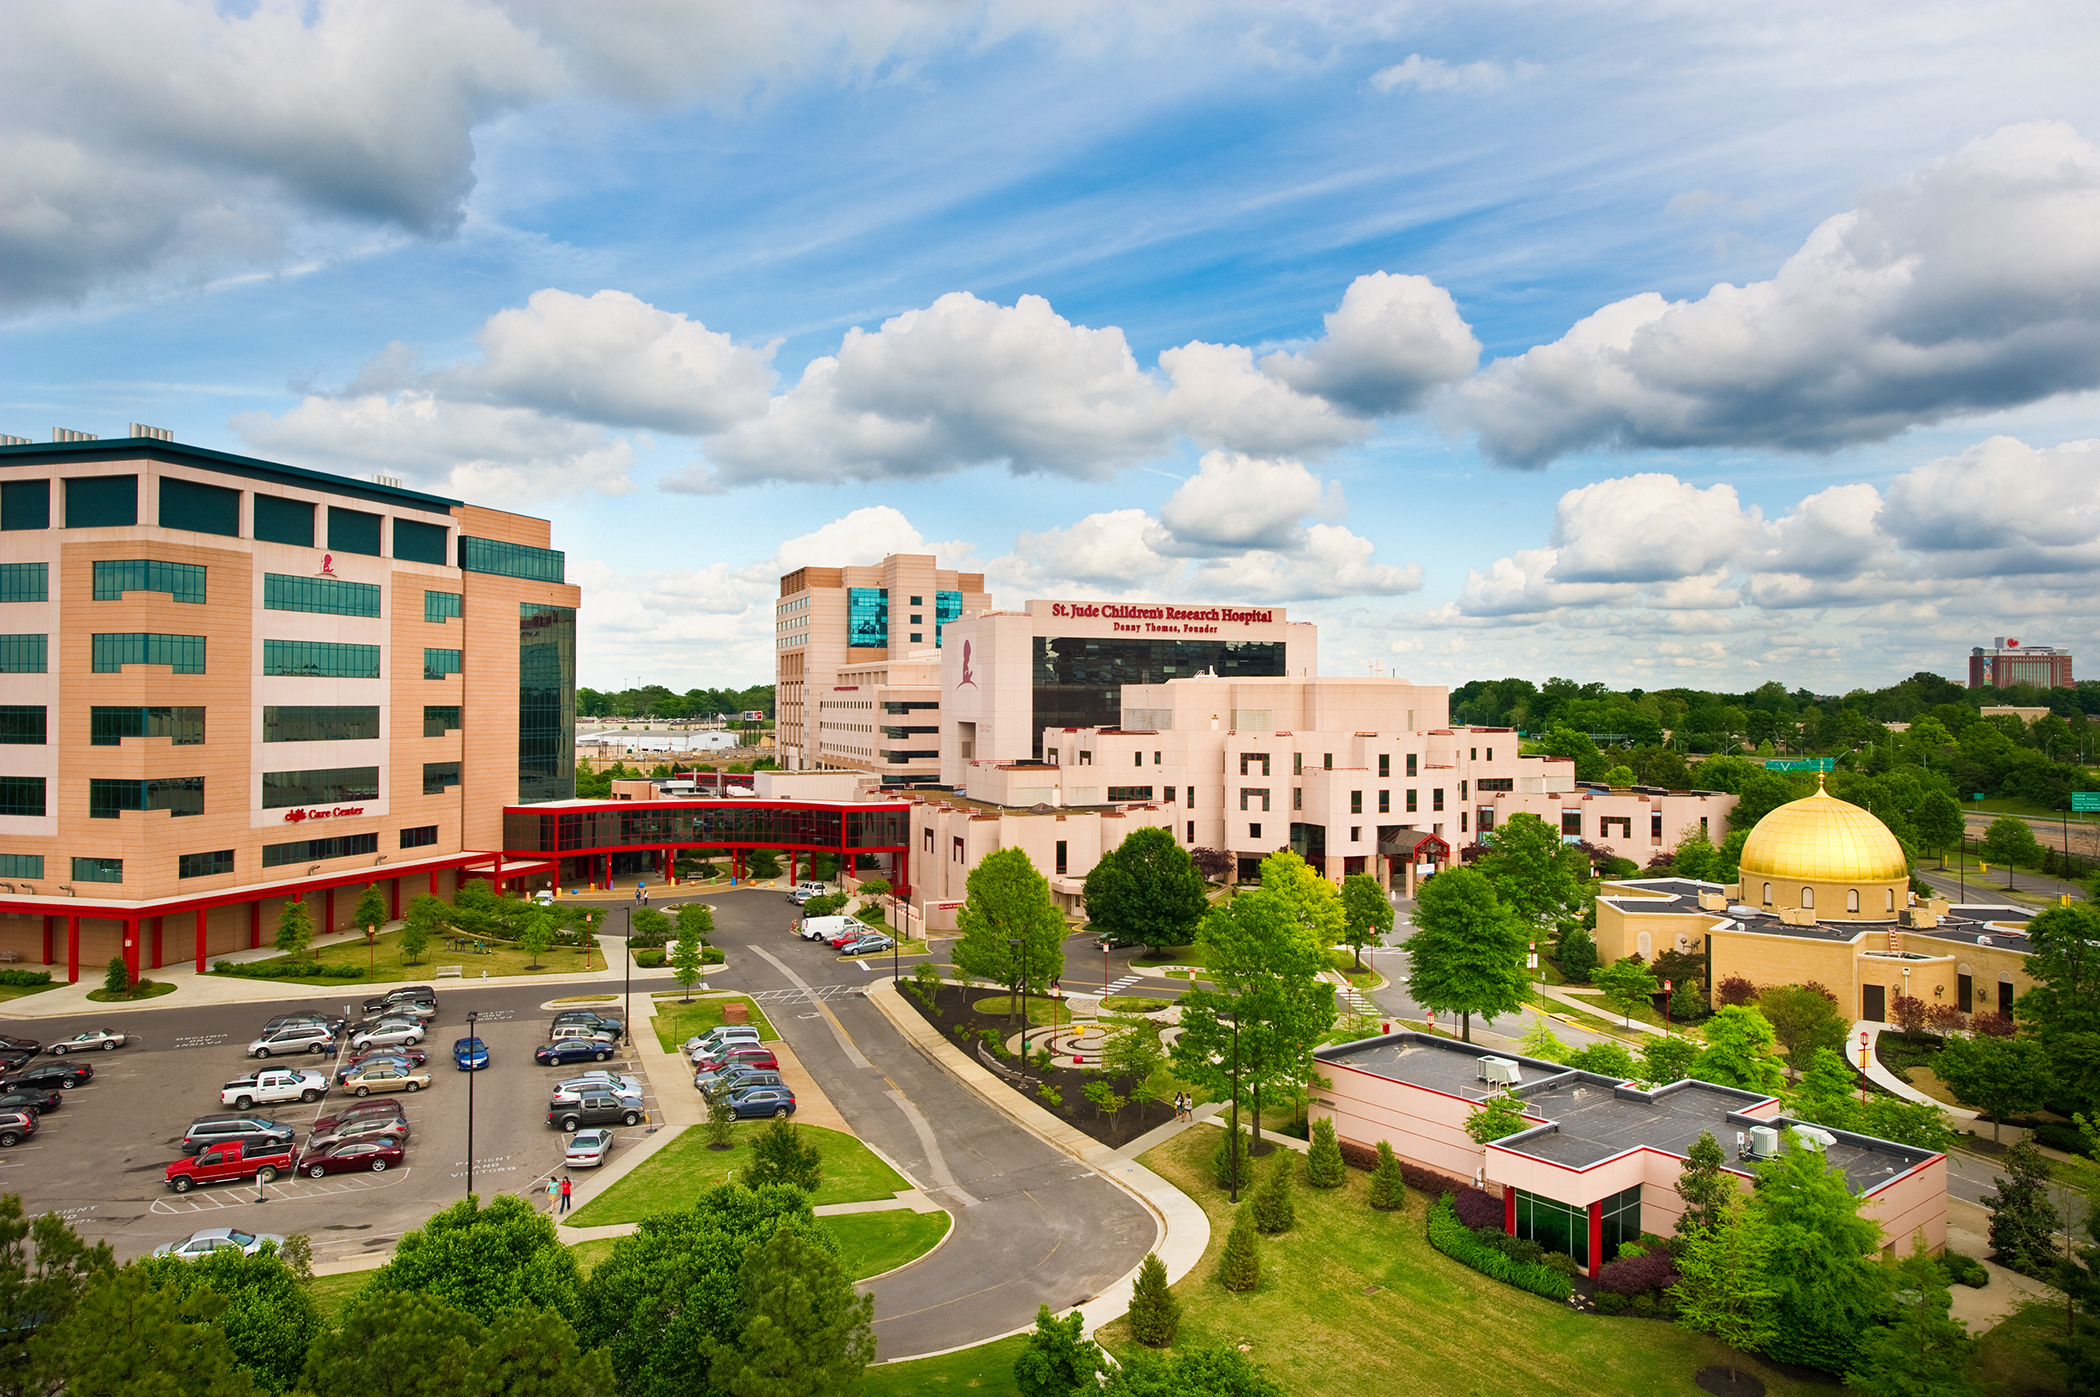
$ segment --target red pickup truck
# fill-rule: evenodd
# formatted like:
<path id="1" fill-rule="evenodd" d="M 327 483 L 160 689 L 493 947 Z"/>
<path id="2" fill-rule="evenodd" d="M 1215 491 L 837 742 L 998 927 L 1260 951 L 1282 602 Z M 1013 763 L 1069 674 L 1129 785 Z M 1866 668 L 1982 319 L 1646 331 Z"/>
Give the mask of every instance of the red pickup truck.
<path id="1" fill-rule="evenodd" d="M 251 1179 L 267 1184 L 280 1174 L 293 1172 L 293 1156 L 289 1150 L 274 1149 L 266 1145 L 225 1142 L 207 1148 L 195 1156 L 176 1160 L 166 1167 L 165 1183 L 176 1193 L 185 1193 L 197 1185 Z"/>

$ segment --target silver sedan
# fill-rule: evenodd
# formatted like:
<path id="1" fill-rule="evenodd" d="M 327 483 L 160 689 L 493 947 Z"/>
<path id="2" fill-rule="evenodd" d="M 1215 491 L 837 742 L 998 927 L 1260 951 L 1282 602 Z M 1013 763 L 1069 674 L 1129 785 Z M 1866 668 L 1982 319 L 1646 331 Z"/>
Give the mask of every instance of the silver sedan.
<path id="1" fill-rule="evenodd" d="M 110 1051 L 122 1046 L 128 1041 L 126 1034 L 106 1029 L 93 1029 L 79 1034 L 72 1038 L 52 1044 L 45 1050 L 55 1056 L 63 1056 L 70 1052 L 93 1050 Z"/>

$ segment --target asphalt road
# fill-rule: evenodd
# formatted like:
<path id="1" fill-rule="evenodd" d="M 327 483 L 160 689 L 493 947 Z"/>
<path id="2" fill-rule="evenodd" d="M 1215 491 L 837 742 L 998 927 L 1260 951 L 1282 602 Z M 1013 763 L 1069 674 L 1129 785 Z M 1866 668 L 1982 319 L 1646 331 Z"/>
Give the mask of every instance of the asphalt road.
<path id="1" fill-rule="evenodd" d="M 1088 1166 L 1036 1139 L 911 1045 L 876 1007 L 857 993 L 890 963 L 842 961 L 826 947 L 801 941 L 787 931 L 794 914 L 783 897 L 751 893 L 716 899 L 717 941 L 728 953 L 732 968 L 710 978 L 711 986 L 763 993 L 771 1021 L 859 1136 L 894 1161 L 954 1215 L 954 1232 L 940 1248 L 912 1266 L 873 1283 L 879 1353 L 886 1359 L 940 1351 L 1030 1324 L 1042 1303 L 1060 1311 L 1092 1298 L 1138 1263 L 1158 1239 L 1151 1213 Z"/>
<path id="2" fill-rule="evenodd" d="M 0 1019 L 0 1031 L 50 1043 L 104 1022 L 132 1036 L 125 1048 L 87 1055 L 96 1079 L 71 1091 L 28 1143 L 0 1152 L 0 1190 L 19 1193 L 28 1212 L 60 1211 L 86 1238 L 111 1241 L 121 1260 L 210 1226 L 312 1235 L 317 1262 L 387 1249 L 403 1233 L 466 1192 L 468 1077 L 474 1078 L 475 1188 L 482 1194 L 525 1191 L 560 1163 L 562 1134 L 545 1123 L 549 1084 L 568 1072 L 534 1065 L 530 1050 L 543 1040 L 551 1013 L 538 1007 L 565 989 L 543 982 L 490 989 L 439 983 L 441 1013 L 424 1045 L 434 1082 L 430 1090 L 401 1097 L 413 1129 L 404 1165 L 381 1173 L 280 1179 L 259 1191 L 252 1185 L 215 1184 L 178 1197 L 164 1186 L 164 1166 L 180 1156 L 179 1139 L 195 1116 L 227 1110 L 217 1101 L 220 1086 L 258 1067 L 332 1068 L 327 1057 L 249 1059 L 244 1047 L 271 1014 L 315 1006 L 313 1001 L 185 1007 L 28 1022 Z M 492 1066 L 474 1075 L 456 1071 L 449 1052 L 470 1008 L 481 1012 L 480 1032 L 491 1051 Z M 257 1113 L 301 1127 L 349 1100 L 333 1090 L 321 1103 L 257 1108 Z M 639 1140 L 647 1127 L 620 1133 Z M 363 986 L 345 992 L 362 999 Z"/>

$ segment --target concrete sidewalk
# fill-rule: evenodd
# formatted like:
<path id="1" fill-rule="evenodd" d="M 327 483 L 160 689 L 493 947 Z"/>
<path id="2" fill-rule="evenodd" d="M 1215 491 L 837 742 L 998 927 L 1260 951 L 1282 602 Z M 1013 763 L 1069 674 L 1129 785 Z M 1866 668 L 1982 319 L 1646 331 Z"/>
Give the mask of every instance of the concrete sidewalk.
<path id="1" fill-rule="evenodd" d="M 1980 1113 L 1938 1100 L 1914 1088 L 1879 1061 L 1878 1054 L 1878 1037 L 1889 1025 L 1882 1022 L 1862 1019 L 1854 1024 L 1847 1043 L 1847 1053 L 1857 1053 L 1860 1038 L 1866 1039 L 1865 1075 L 1878 1086 L 1894 1095 L 1912 1102 L 1936 1107 L 1959 1121 L 1975 1121 Z"/>

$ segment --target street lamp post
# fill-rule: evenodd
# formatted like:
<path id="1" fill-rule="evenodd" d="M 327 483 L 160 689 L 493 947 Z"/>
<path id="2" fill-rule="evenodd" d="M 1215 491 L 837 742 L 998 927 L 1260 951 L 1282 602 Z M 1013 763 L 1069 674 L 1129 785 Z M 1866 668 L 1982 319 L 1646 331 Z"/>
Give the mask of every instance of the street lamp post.
<path id="1" fill-rule="evenodd" d="M 632 1023 L 631 1004 L 631 974 L 633 962 L 631 949 L 632 927 L 632 906 L 626 909 L 626 941 L 623 950 L 623 1024 L 631 1028 Z"/>
<path id="2" fill-rule="evenodd" d="M 466 1015 L 469 1043 L 468 1056 L 470 1065 L 468 1093 L 467 1150 L 466 1168 L 467 1192 L 470 1197 L 473 1193 L 474 1152 L 475 1078 L 477 1074 L 471 1067 L 478 1036 L 477 1027 L 478 1011 L 470 1010 Z"/>
<path id="3" fill-rule="evenodd" d="M 1664 1008 L 1666 1036 L 1669 1036 L 1671 1028 L 1670 1023 L 1670 999 L 1672 991 L 1672 981 L 1666 978 L 1663 982 L 1663 988 L 1665 995 Z"/>
<path id="4" fill-rule="evenodd" d="M 1027 1078 L 1028 1041 L 1027 987 L 1026 974 L 1025 945 L 1023 940 L 1011 937 L 1008 942 L 1010 948 L 1014 950 L 1020 962 L 1020 974 L 1018 978 L 1022 1024 L 1019 1055 L 1021 1083 L 1025 1089 Z"/>
<path id="5" fill-rule="evenodd" d="M 1103 979 L 1102 983 L 1104 996 L 1106 995 L 1109 982 L 1109 954 L 1111 947 L 1110 939 L 1104 937 L 1100 943 L 1104 961 Z"/>

